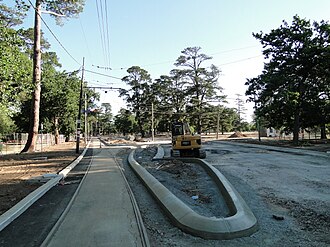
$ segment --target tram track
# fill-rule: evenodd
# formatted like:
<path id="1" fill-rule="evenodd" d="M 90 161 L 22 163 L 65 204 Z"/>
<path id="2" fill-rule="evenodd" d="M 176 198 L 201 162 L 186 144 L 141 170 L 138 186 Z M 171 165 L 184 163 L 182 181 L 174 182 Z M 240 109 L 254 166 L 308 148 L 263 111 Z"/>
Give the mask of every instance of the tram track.
<path id="1" fill-rule="evenodd" d="M 289 183 L 295 186 L 304 186 L 304 183 L 296 182 L 306 179 L 317 182 L 319 178 L 326 178 L 328 169 L 327 163 L 323 157 L 318 158 L 314 155 L 310 158 L 306 155 L 291 155 L 287 153 L 274 154 L 268 151 L 250 149 L 217 143 L 208 146 L 208 160 L 213 166 L 221 170 L 242 195 L 256 215 L 260 224 L 260 230 L 252 236 L 244 238 L 244 242 L 252 246 L 260 245 L 265 238 L 269 239 L 275 246 L 284 240 L 281 236 L 285 237 L 284 243 L 289 244 L 293 239 L 298 246 L 326 246 L 329 240 L 326 234 L 327 224 L 320 225 L 321 220 L 326 218 L 328 214 L 323 212 L 329 207 L 321 202 L 322 198 L 317 200 L 309 207 L 308 201 L 303 202 L 290 200 L 273 189 L 270 194 L 268 187 L 275 187 L 267 184 L 277 181 L 277 176 L 271 176 L 275 172 L 285 178 L 284 173 L 297 177 L 293 179 L 286 179 L 286 183 L 278 184 L 278 189 Z M 125 183 L 130 182 L 130 186 L 124 185 L 120 193 L 127 192 L 129 196 L 128 202 L 134 207 L 132 200 L 137 201 L 139 206 L 133 211 L 138 225 L 139 232 L 135 241 L 144 242 L 143 237 L 150 238 L 151 246 L 191 246 L 197 243 L 201 246 L 213 246 L 218 245 L 231 246 L 245 246 L 240 238 L 228 241 L 214 240 L 204 240 L 184 233 L 169 223 L 168 218 L 164 218 L 163 211 L 159 213 L 159 206 L 141 184 L 129 166 L 126 161 L 129 146 L 117 144 L 100 146 L 98 141 L 96 140 L 83 166 L 88 168 L 91 175 L 106 171 L 106 164 L 98 170 L 90 172 L 90 165 L 93 161 L 94 157 L 100 155 L 103 161 L 112 163 L 112 167 L 108 172 L 117 172 L 116 177 L 124 177 Z M 85 178 L 80 184 L 69 182 L 78 180 L 86 176 L 82 171 L 77 174 L 70 172 L 66 179 L 67 183 L 56 186 L 38 201 L 25 213 L 0 233 L 0 246 L 39 246 L 52 228 L 81 184 L 86 183 Z M 137 160 L 150 166 L 149 156 L 143 154 L 135 156 Z M 323 188 L 328 185 L 327 180 L 323 179 L 323 183 L 317 183 L 314 187 L 308 186 L 308 190 Z M 308 230 L 301 229 L 299 225 L 294 224 L 288 210 L 294 214 L 294 218 Z M 284 220 L 280 221 L 273 220 L 272 215 L 283 215 Z M 67 190 L 71 190 L 66 199 L 62 203 L 63 193 Z M 142 232 L 143 222 L 147 228 L 148 235 Z M 288 197 L 293 191 L 283 190 Z M 280 207 L 286 207 L 285 211 L 278 211 Z M 315 208 L 315 212 L 309 216 L 310 210 Z M 317 190 L 312 194 L 314 199 L 317 195 Z M 119 195 L 114 197 L 114 201 L 119 199 Z M 108 184 L 102 187 L 111 189 Z M 304 198 L 308 195 L 304 189 Z M 149 246 L 142 243 L 137 246 Z M 128 229 L 129 234 L 132 234 L 132 230 Z M 277 160 L 275 167 L 273 162 Z M 140 219 L 142 215 L 144 222 Z M 297 190 L 294 195 L 300 192 Z M 314 229 L 318 235 L 314 234 Z M 286 164 L 290 161 L 290 165 Z"/>
<path id="2" fill-rule="evenodd" d="M 75 193 L 72 197 L 66 209 L 41 246 L 56 246 L 64 244 L 76 244 L 82 246 L 93 245 L 102 246 L 117 245 L 121 243 L 125 246 L 135 246 L 150 247 L 149 242 L 139 209 L 131 189 L 123 173 L 123 168 L 119 160 L 118 149 L 119 148 L 99 145 L 95 145 L 97 140 L 94 140 L 93 147 L 93 155 L 90 166 Z M 71 229 L 71 233 L 68 233 L 67 229 Z M 79 224 L 76 220 L 79 219 Z"/>
<path id="3" fill-rule="evenodd" d="M 94 156 L 92 156 L 90 161 L 85 172 L 80 181 L 78 186 L 70 200 L 65 209 L 47 236 L 40 246 L 40 247 L 44 247 L 48 245 L 55 233 L 64 220 L 73 204 L 77 196 L 86 177 L 90 169 L 93 159 Z"/>
<path id="4" fill-rule="evenodd" d="M 108 149 L 108 151 L 110 155 L 114 160 L 119 169 L 120 173 L 123 178 L 125 182 L 125 186 L 126 188 L 132 204 L 136 220 L 137 220 L 137 224 L 139 231 L 142 246 L 145 247 L 149 247 L 150 245 L 147 232 L 144 226 L 143 220 L 136 200 L 133 192 L 128 182 L 124 173 L 124 171 L 123 164 L 120 163 L 118 159 L 117 153 L 113 153 L 113 149 Z M 104 145 L 109 146 L 111 146 L 105 142 L 101 140 L 100 140 Z"/>

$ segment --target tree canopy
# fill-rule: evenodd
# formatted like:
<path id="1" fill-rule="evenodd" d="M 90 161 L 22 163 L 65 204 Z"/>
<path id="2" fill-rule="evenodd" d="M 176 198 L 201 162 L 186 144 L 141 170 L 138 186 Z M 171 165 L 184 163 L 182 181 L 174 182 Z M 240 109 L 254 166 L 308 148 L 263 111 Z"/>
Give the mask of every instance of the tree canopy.
<path id="1" fill-rule="evenodd" d="M 20 19 L 24 14 L 23 7 L 20 9 L 12 9 L 0 4 L 0 69 L 0 135 L 11 133 L 15 131 L 28 132 L 29 128 L 32 97 L 34 88 L 32 80 L 32 65 L 33 53 L 34 33 L 33 29 L 17 29 L 15 26 L 21 23 Z M 40 121 L 44 126 L 44 131 L 50 132 L 54 132 L 56 119 L 58 120 L 58 127 L 61 133 L 67 136 L 73 134 L 76 128 L 76 120 L 78 113 L 79 93 L 81 80 L 79 75 L 79 71 L 70 72 L 61 70 L 61 65 L 55 52 L 50 51 L 51 46 L 43 37 L 41 31 L 40 46 L 43 54 L 41 63 L 43 74 L 41 79 L 40 110 Z M 99 96 L 94 92 L 86 88 L 85 90 L 88 104 L 89 107 L 93 107 L 93 101 L 99 99 Z"/>
<path id="2" fill-rule="evenodd" d="M 145 136 L 144 120 L 146 119 L 146 113 L 148 116 L 148 107 L 150 110 L 151 105 L 148 105 L 148 102 L 152 96 L 149 91 L 150 91 L 151 78 L 147 71 L 143 69 L 138 66 L 133 66 L 127 70 L 128 75 L 122 78 L 122 82 L 123 81 L 131 88 L 127 90 L 125 89 L 120 89 L 120 96 L 125 98 L 125 99 L 128 104 L 132 109 L 133 113 L 135 113 L 137 123 L 139 130 L 143 137 Z"/>
<path id="3" fill-rule="evenodd" d="M 220 74 L 220 70 L 216 66 L 211 64 L 208 68 L 204 64 L 209 60 L 213 58 L 207 55 L 200 52 L 202 48 L 198 47 L 188 47 L 183 50 L 180 55 L 177 59 L 175 65 L 180 68 L 183 68 L 178 71 L 184 83 L 187 93 L 190 97 L 189 96 L 188 108 L 190 105 L 190 115 L 194 115 L 193 119 L 197 128 L 197 132 L 201 133 L 202 129 L 202 113 L 206 112 L 202 109 L 208 105 L 208 101 L 220 101 L 224 99 L 224 96 L 219 94 L 223 91 L 222 90 L 218 83 L 218 78 Z"/>
<path id="4" fill-rule="evenodd" d="M 135 115 L 139 131 L 144 136 L 147 131 L 152 131 L 152 127 L 156 128 L 162 131 L 168 131 L 172 121 L 179 120 L 189 121 L 193 128 L 200 132 L 203 127 L 211 128 L 207 121 L 201 120 L 209 117 L 207 115 L 215 114 L 210 101 L 219 103 L 224 101 L 225 96 L 221 94 L 222 90 L 218 83 L 218 79 L 220 71 L 217 67 L 211 64 L 208 68 L 205 63 L 212 58 L 202 53 L 200 47 L 188 47 L 182 51 L 175 64 L 176 68 L 170 71 L 170 75 L 163 75 L 153 81 L 147 71 L 137 66 L 133 66 L 126 71 L 130 74 L 121 79 L 129 86 L 129 89 L 124 89 L 120 91 L 120 96 L 124 98 L 132 111 Z"/>
<path id="5" fill-rule="evenodd" d="M 280 27 L 267 34 L 262 32 L 253 34 L 254 37 L 260 41 L 263 46 L 263 53 L 267 62 L 265 64 L 262 74 L 255 78 L 248 79 L 246 83 L 249 87 L 245 94 L 250 96 L 250 100 L 255 102 L 258 107 L 256 114 L 266 119 L 270 126 L 277 128 L 281 128 L 294 134 L 294 141 L 297 145 L 300 128 L 313 127 L 317 125 L 325 129 L 325 125 L 330 122 L 329 101 L 330 85 L 329 80 L 330 76 L 329 72 L 330 50 L 329 41 L 330 27 L 327 22 L 321 21 L 320 23 L 314 22 L 294 16 L 291 25 L 284 21 Z M 323 133 L 323 139 L 325 136 L 325 131 Z"/>
<path id="6" fill-rule="evenodd" d="M 46 13 L 51 14 L 51 16 L 55 17 L 57 24 L 63 24 L 62 22 L 63 18 L 67 18 L 77 16 L 83 9 L 84 4 L 85 0 L 69 0 L 63 1 L 35 0 L 35 6 L 31 6 L 32 4 L 31 2 L 27 3 L 23 0 L 16 0 L 16 6 L 21 9 L 27 10 L 31 7 L 33 7 L 35 15 L 34 21 L 33 52 L 33 60 L 32 79 L 34 87 L 34 91 L 32 96 L 32 100 L 33 104 L 31 109 L 30 118 L 30 125 L 28 134 L 28 138 L 24 148 L 21 152 L 34 152 L 39 127 L 40 109 L 41 83 L 41 35 L 42 37 L 41 28 L 41 17 L 42 13 Z"/>

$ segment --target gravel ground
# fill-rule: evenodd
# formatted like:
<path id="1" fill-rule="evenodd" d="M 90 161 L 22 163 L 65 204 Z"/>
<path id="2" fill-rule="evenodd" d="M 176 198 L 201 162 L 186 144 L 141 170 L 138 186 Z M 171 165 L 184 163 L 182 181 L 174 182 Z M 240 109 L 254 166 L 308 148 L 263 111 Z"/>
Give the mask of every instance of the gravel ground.
<path id="1" fill-rule="evenodd" d="M 172 224 L 130 168 L 127 162 L 129 150 L 125 149 L 117 155 L 118 159 L 123 165 L 125 173 L 139 206 L 149 237 L 152 246 L 280 246 L 313 246 L 321 247 L 330 246 L 330 157 L 325 155 L 310 154 L 306 151 L 298 153 L 287 151 L 275 151 L 266 147 L 239 146 L 215 141 L 209 141 L 204 145 L 207 150 L 207 156 L 206 161 L 213 165 L 223 173 L 245 200 L 258 220 L 260 230 L 251 236 L 232 240 L 206 240 L 186 234 Z M 211 181 L 202 169 L 196 165 L 177 162 L 152 162 L 151 159 L 156 151 L 155 146 L 144 150 L 138 148 L 136 159 L 148 169 L 157 178 L 182 200 L 200 214 L 220 217 L 228 214 L 220 194 L 213 186 Z M 31 218 L 23 219 L 23 223 L 13 224 L 0 234 L 7 234 L 0 237 L 0 246 L 39 246 L 35 240 L 41 238 L 48 228 L 39 223 L 39 219 L 43 212 L 45 225 L 49 224 L 49 216 L 55 214 L 40 209 L 41 205 L 53 205 L 53 209 L 59 210 L 55 204 L 50 200 L 37 205 L 31 209 L 34 213 L 29 214 Z M 26 157 L 20 158 L 17 154 L 14 158 L 1 157 L 1 171 L 5 174 L 11 174 L 12 178 L 20 181 L 45 173 L 44 168 L 56 167 L 60 164 L 64 166 L 69 159 L 58 156 L 56 161 L 50 159 L 41 161 L 35 166 L 27 166 Z M 15 204 L 16 199 L 21 196 L 22 187 L 17 187 L 10 192 L 0 193 L 1 206 L 7 201 Z M 1 187 L 9 191 L 13 180 L 2 182 Z M 26 229 L 25 221 L 35 225 Z M 8 198 L 3 195 L 15 195 L 15 200 Z M 322 145 L 322 149 L 329 151 L 329 146 Z M 11 172 L 4 172 L 7 167 L 12 168 Z M 63 197 L 63 191 L 59 190 L 59 196 Z M 68 187 L 77 185 L 68 183 Z M 4 240 L 8 241 L 13 240 L 6 245 Z M 32 241 L 28 245 L 27 238 Z M 27 187 L 28 191 L 35 189 Z M 28 164 L 35 164 L 31 160 Z M 198 195 L 198 199 L 191 198 Z M 22 186 L 26 186 L 25 181 Z"/>
<path id="2" fill-rule="evenodd" d="M 225 217 L 230 216 L 228 208 L 221 194 L 213 180 L 210 178 L 202 167 L 196 164 L 183 162 L 184 161 L 176 160 L 150 161 L 157 151 L 157 147 L 148 147 L 150 148 L 136 150 L 135 155 L 135 159 L 143 166 L 156 178 L 175 195 L 188 205 L 195 211 L 201 215 L 208 217 Z"/>
<path id="3" fill-rule="evenodd" d="M 152 246 L 312 246 L 323 247 L 330 245 L 329 228 L 330 223 L 329 212 L 329 197 L 322 197 L 329 185 L 329 180 L 324 181 L 319 184 L 315 185 L 317 179 L 314 179 L 314 189 L 321 191 L 318 195 L 309 191 L 307 196 L 302 196 L 304 192 L 300 190 L 305 188 L 299 180 L 290 182 L 296 186 L 288 192 L 288 185 L 285 185 L 290 176 L 299 175 L 299 170 L 293 175 L 291 171 L 284 170 L 287 176 L 280 177 L 282 168 L 272 156 L 268 157 L 269 162 L 261 162 L 264 166 L 268 165 L 268 169 L 253 166 L 258 160 L 247 155 L 249 151 L 235 147 L 220 146 L 217 142 L 206 145 L 208 149 L 206 161 L 212 164 L 223 173 L 239 192 L 256 216 L 260 227 L 259 231 L 248 237 L 231 240 L 207 240 L 187 234 L 172 225 L 161 209 L 132 171 L 126 161 L 123 159 L 125 174 L 136 197 Z M 179 162 L 152 162 L 151 159 L 156 151 L 155 146 L 144 150 L 137 150 L 136 160 L 182 200 L 199 213 L 206 215 L 222 216 L 227 214 L 218 191 L 213 189 L 212 183 L 202 169 L 190 164 L 183 164 Z M 256 155 L 274 155 L 268 151 L 257 150 Z M 308 176 L 322 178 L 319 174 L 311 172 Z M 191 195 L 198 195 L 201 200 L 192 200 Z M 300 158 L 296 155 L 288 154 L 293 159 Z M 314 165 L 323 165 L 317 163 L 314 156 Z M 246 159 L 255 159 L 250 164 Z M 328 167 L 323 176 L 327 177 Z M 321 162 L 328 161 L 321 158 Z M 248 164 L 244 167 L 244 161 Z M 306 176 L 300 174 L 300 178 Z M 310 187 L 311 181 L 306 188 Z M 291 169 L 296 170 L 297 166 Z M 221 214 L 217 215 L 220 210 Z"/>

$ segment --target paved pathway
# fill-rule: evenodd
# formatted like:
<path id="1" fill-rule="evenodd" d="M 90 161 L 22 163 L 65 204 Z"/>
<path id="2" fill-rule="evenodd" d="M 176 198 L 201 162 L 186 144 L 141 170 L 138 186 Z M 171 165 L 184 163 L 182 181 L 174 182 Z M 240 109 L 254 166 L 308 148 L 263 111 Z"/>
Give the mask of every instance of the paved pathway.
<path id="1" fill-rule="evenodd" d="M 54 230 L 53 234 L 49 236 L 46 246 L 122 246 L 146 246 L 141 237 L 141 228 L 137 219 L 133 204 L 127 189 L 125 180 L 114 158 L 115 153 L 120 149 L 111 149 L 102 145 L 101 149 L 99 141 L 94 140 L 93 144 L 95 148 L 93 160 L 89 171 L 82 183 L 71 206 L 68 210 L 66 215 L 62 221 Z"/>

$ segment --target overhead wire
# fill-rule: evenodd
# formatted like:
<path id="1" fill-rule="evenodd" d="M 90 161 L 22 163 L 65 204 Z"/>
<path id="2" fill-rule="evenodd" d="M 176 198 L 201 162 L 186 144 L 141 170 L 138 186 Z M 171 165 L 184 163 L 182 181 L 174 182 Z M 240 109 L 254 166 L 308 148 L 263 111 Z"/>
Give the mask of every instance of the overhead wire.
<path id="1" fill-rule="evenodd" d="M 258 56 L 254 56 L 241 59 L 232 61 L 230 62 L 219 64 L 216 66 L 224 66 L 237 63 L 252 59 L 260 57 L 262 57 L 262 55 L 256 55 Z M 150 64 L 146 64 L 141 66 L 142 67 L 154 66 L 157 65 L 164 64 L 172 62 L 175 62 L 173 61 L 166 61 L 168 62 L 163 62 Z M 120 70 L 127 69 L 130 67 L 122 67 L 124 68 L 111 69 L 114 70 Z M 95 65 L 91 65 L 100 69 L 104 69 L 104 67 L 99 66 Z"/>
<path id="2" fill-rule="evenodd" d="M 101 44 L 103 55 L 106 54 L 104 42 L 104 37 L 103 33 L 104 35 L 103 28 L 103 14 L 101 14 L 101 9 L 102 11 L 101 7 L 102 3 L 101 0 L 100 1 L 100 7 L 99 5 L 99 1 L 97 0 L 96 1 L 96 6 L 98 22 L 99 26 L 99 30 L 100 34 Z M 106 63 L 105 56 L 104 58 L 103 56 L 104 60 L 105 65 Z"/>
<path id="3" fill-rule="evenodd" d="M 258 47 L 255 45 L 253 46 L 249 46 L 238 48 L 231 49 L 213 53 L 209 55 L 215 55 L 227 53 L 235 51 L 243 50 Z M 159 62 L 141 65 L 140 67 L 147 67 L 160 65 L 164 64 L 173 63 L 177 61 L 175 60 L 169 60 L 167 61 Z M 256 58 L 261 56 L 263 55 L 257 55 L 259 56 L 255 56 L 241 59 L 226 63 L 220 64 L 217 66 L 223 66 L 231 64 L 240 62 L 251 59 Z M 125 70 L 129 68 L 130 67 L 121 67 L 117 68 L 112 68 L 110 69 L 116 71 L 121 70 Z M 96 65 L 91 65 L 100 69 L 104 69 L 106 70 L 110 68 L 108 67 L 107 67 Z"/>
<path id="4" fill-rule="evenodd" d="M 106 38 L 106 30 L 105 30 L 106 28 L 105 23 L 106 25 L 105 17 L 105 13 L 104 6 L 102 2 L 102 0 L 100 0 L 100 8 L 102 23 L 101 21 L 102 27 L 103 39 L 104 51 L 104 55 L 103 53 L 104 57 L 105 63 L 107 66 L 109 62 L 108 59 L 108 50 Z"/>
<path id="5" fill-rule="evenodd" d="M 28 0 L 29 3 L 39 16 L 44 24 L 51 34 L 59 44 L 62 48 L 76 63 L 81 66 L 81 63 L 70 54 L 70 53 L 64 46 L 54 33 L 43 18 L 42 17 L 40 14 L 40 13 L 37 12 L 35 7 L 30 0 Z"/>
<path id="6" fill-rule="evenodd" d="M 253 46 L 249 46 L 237 48 L 229 49 L 230 50 L 225 50 L 217 52 L 212 53 L 209 55 L 213 56 L 211 55 L 216 55 L 220 54 L 229 53 L 234 51 L 238 51 L 257 47 L 259 46 L 254 45 Z"/>
<path id="7" fill-rule="evenodd" d="M 106 77 L 113 78 L 113 79 L 122 80 L 122 78 L 117 77 L 108 75 L 106 74 L 101 73 L 93 71 L 86 69 L 83 71 L 87 72 L 99 75 Z"/>
<path id="8" fill-rule="evenodd" d="M 102 47 L 105 58 L 106 63 L 109 67 L 104 67 L 95 65 L 91 65 L 98 68 L 105 69 L 111 69 L 110 64 L 110 42 L 108 16 L 107 11 L 108 13 L 108 8 L 105 0 L 104 1 L 104 9 L 101 1 L 100 2 L 100 10 L 99 7 L 98 0 L 96 2 L 98 19 L 100 32 L 101 40 Z M 48 25 L 39 13 L 38 14 L 42 21 L 51 34 L 62 48 L 77 64 L 81 66 L 81 63 L 76 59 L 73 56 L 65 47 Z M 220 64 L 217 66 L 223 66 L 241 62 L 263 56 L 259 55 L 255 56 L 237 60 L 226 63 Z M 210 55 L 222 54 L 220 53 L 226 53 L 239 50 L 248 49 L 257 46 L 249 46 L 247 47 L 237 48 L 223 51 L 214 53 Z M 119 80 L 123 79 L 118 77 L 108 75 L 101 73 L 89 70 L 84 70 L 87 72 Z M 173 60 L 169 61 L 154 63 L 142 65 L 145 67 L 163 64 L 172 62 L 176 62 Z M 86 43 L 88 51 L 89 50 L 86 38 L 83 27 L 80 20 L 81 27 Z M 114 69 L 112 70 L 120 70 L 127 69 L 130 67 L 123 67 Z M 32 4 L 31 0 L 27 0 L 34 10 L 36 10 L 35 6 Z M 100 23 L 106 23 L 106 27 L 105 27 Z M 104 15 L 106 20 L 104 22 Z"/>
<path id="9" fill-rule="evenodd" d="M 104 64 L 106 66 L 97 66 L 107 70 L 111 70 L 111 66 L 110 47 L 109 20 L 108 11 L 109 13 L 108 5 L 106 0 L 104 0 L 104 4 L 101 0 L 97 1 L 99 0 L 96 1 L 99 26 L 100 35 L 101 39 L 101 43 L 103 52 Z"/>
<path id="10" fill-rule="evenodd" d="M 88 83 L 95 85 L 96 86 L 103 86 L 112 85 L 116 83 L 102 82 L 97 80 L 93 80 Z"/>
<path id="11" fill-rule="evenodd" d="M 241 62 L 252 59 L 264 56 L 262 55 L 256 55 L 258 56 L 254 56 L 238 60 L 236 60 L 234 61 L 221 64 L 218 64 L 218 66 L 223 66 L 232 64 Z"/>
<path id="12" fill-rule="evenodd" d="M 108 66 L 110 69 L 111 71 L 111 62 L 110 57 L 111 59 L 110 54 L 111 56 L 110 51 L 110 44 L 109 27 L 109 23 L 107 2 L 108 1 L 104 0 L 105 4 L 105 11 L 106 27 L 106 35 L 107 39 L 106 40 L 107 50 L 108 62 Z"/>
<path id="13" fill-rule="evenodd" d="M 88 54 L 92 61 L 93 63 L 93 58 L 91 54 L 89 46 L 87 40 L 83 25 L 82 24 L 80 17 L 80 15 L 78 16 L 80 25 L 84 39 L 88 53 Z"/>

